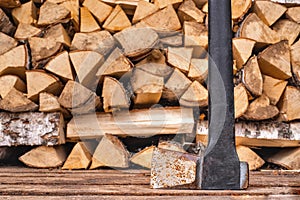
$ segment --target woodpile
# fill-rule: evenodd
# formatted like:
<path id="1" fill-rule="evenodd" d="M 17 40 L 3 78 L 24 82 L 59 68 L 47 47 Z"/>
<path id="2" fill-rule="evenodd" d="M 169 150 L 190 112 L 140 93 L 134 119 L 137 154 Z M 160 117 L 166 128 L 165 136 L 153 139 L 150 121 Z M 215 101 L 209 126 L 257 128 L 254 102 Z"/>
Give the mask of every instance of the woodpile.
<path id="1" fill-rule="evenodd" d="M 197 145 L 205 145 L 207 141 L 208 93 L 207 83 L 208 71 L 208 0 L 124 0 L 119 1 L 109 0 L 5 0 L 0 2 L 0 154 L 9 155 L 10 146 L 34 146 L 18 159 L 28 166 L 37 168 L 92 169 L 104 167 L 123 168 L 138 166 L 150 168 L 152 156 L 155 152 L 174 151 L 174 157 L 188 152 L 197 154 Z M 286 169 L 300 169 L 300 71 L 300 16 L 300 4 L 296 1 L 268 0 L 232 0 L 232 19 L 233 47 L 235 95 L 236 141 L 238 154 L 241 160 L 248 162 L 251 170 L 267 167 L 272 163 Z M 265 156 L 265 151 L 272 147 L 278 150 Z"/>

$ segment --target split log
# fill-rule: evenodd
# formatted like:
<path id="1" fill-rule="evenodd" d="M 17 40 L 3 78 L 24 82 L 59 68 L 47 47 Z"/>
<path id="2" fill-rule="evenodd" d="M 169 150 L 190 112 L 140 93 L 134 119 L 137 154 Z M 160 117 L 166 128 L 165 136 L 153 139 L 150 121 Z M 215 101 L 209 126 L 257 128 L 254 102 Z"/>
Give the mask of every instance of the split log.
<path id="1" fill-rule="evenodd" d="M 0 7 L 0 20 L 1 18 L 0 24 L 0 28 L 1 32 L 2 32 L 8 35 L 13 36 L 11 35 L 15 32 L 16 28 L 15 27 L 10 20 L 3 10 Z"/>
<path id="2" fill-rule="evenodd" d="M 207 107 L 208 105 L 208 93 L 207 89 L 203 86 L 197 81 L 194 81 L 189 87 L 186 91 L 181 97 L 179 101 L 179 102 L 181 106 L 194 107 Z"/>
<path id="3" fill-rule="evenodd" d="M 116 39 L 121 45 L 123 49 L 125 55 L 131 57 L 139 57 L 146 54 L 147 53 L 159 42 L 159 37 L 157 33 L 153 30 L 149 28 L 129 28 L 131 29 L 126 29 L 120 32 L 115 34 L 114 36 Z M 144 39 L 147 38 L 147 40 Z"/>
<path id="4" fill-rule="evenodd" d="M 244 74 L 243 81 L 247 89 L 255 96 L 259 96 L 262 94 L 263 90 L 263 78 L 260 70 L 260 66 L 258 64 L 257 57 L 255 56 L 251 57 L 244 67 Z"/>
<path id="5" fill-rule="evenodd" d="M 183 35 L 181 34 L 175 34 L 177 35 L 165 37 L 160 39 L 160 43 L 164 45 L 164 47 L 182 47 L 183 45 Z"/>
<path id="6" fill-rule="evenodd" d="M 104 80 L 102 93 L 103 101 L 103 108 L 105 112 L 111 112 L 116 111 L 122 109 L 129 109 L 130 103 L 130 101 L 122 84 L 117 80 L 113 78 L 109 77 L 105 77 Z"/>
<path id="7" fill-rule="evenodd" d="M 287 124 L 289 123 L 275 122 L 277 121 L 267 122 L 247 122 L 239 122 L 235 124 L 236 145 L 240 145 L 252 147 L 296 147 L 300 146 L 300 136 L 299 132 L 300 128 L 300 123 L 298 122 Z M 207 143 L 208 139 L 208 121 L 199 121 L 197 128 L 197 134 L 196 141 L 201 141 L 199 142 Z"/>
<path id="8" fill-rule="evenodd" d="M 291 51 L 291 56 L 292 70 L 293 76 L 298 84 L 300 83 L 300 39 L 298 42 L 293 45 L 292 44 Z"/>
<path id="9" fill-rule="evenodd" d="M 14 88 L 11 88 L 11 89 L 7 94 L 0 102 L 0 109 L 5 110 L 11 112 L 19 112 L 34 111 L 38 109 L 38 105 L 37 105 L 26 97 L 23 93 Z"/>
<path id="10" fill-rule="evenodd" d="M 272 2 L 284 4 L 287 6 L 291 6 L 298 5 L 300 4 L 300 2 L 297 1 L 299 0 L 271 0 Z"/>
<path id="11" fill-rule="evenodd" d="M 44 36 L 46 39 L 55 41 L 59 43 L 61 43 L 68 47 L 72 46 L 71 45 L 71 40 L 68 34 L 62 25 L 63 24 L 56 24 L 58 25 L 51 26 L 46 32 Z"/>
<path id="12" fill-rule="evenodd" d="M 162 96 L 163 99 L 166 99 L 171 102 L 174 101 L 178 101 L 183 94 L 188 88 L 192 83 L 182 72 L 177 69 L 175 69 L 166 83 L 165 83 Z"/>
<path id="13" fill-rule="evenodd" d="M 40 168 L 53 168 L 60 167 L 65 161 L 67 156 L 65 150 L 63 146 L 59 146 L 51 147 L 41 146 L 31 150 L 25 154 L 20 157 L 19 156 L 19 160 L 29 167 Z"/>
<path id="14" fill-rule="evenodd" d="M 130 80 L 133 91 L 135 95 L 134 101 L 135 105 L 150 105 L 158 103 L 162 95 L 162 92 L 164 84 L 164 78 L 162 77 L 156 76 L 139 69 L 135 69 L 132 76 Z"/>
<path id="15" fill-rule="evenodd" d="M 299 147 L 297 148 L 286 148 L 273 155 L 268 158 L 267 157 L 267 161 L 281 166 L 284 167 L 289 170 L 299 170 L 300 168 L 300 149 Z"/>
<path id="16" fill-rule="evenodd" d="M 28 58 L 26 49 L 24 45 L 21 45 L 14 48 L 2 55 L 0 55 L 0 76 L 8 74 L 15 75 L 16 75 L 24 79 L 25 79 L 25 72 Z"/>
<path id="17" fill-rule="evenodd" d="M 89 8 L 83 7 L 81 7 L 80 10 L 80 32 L 88 32 L 99 31 L 101 29 L 96 21 L 88 9 Z"/>
<path id="18" fill-rule="evenodd" d="M 298 23 L 299 25 L 300 21 L 300 7 L 292 7 L 288 8 L 288 9 L 286 13 L 286 16 L 290 19 Z"/>
<path id="19" fill-rule="evenodd" d="M 34 112 L 18 113 L 14 113 L 0 112 L 1 123 L 0 130 L 0 146 L 8 146 L 27 145 L 31 146 L 36 145 L 56 145 L 65 143 L 65 137 L 63 129 L 64 127 L 64 121 L 62 115 L 59 113 L 46 113 Z"/>
<path id="20" fill-rule="evenodd" d="M 35 24 L 37 21 L 37 9 L 35 5 L 32 1 L 30 1 L 26 3 L 21 5 L 21 6 L 16 8 L 12 10 L 12 14 L 15 24 L 23 23 L 26 24 Z"/>
<path id="21" fill-rule="evenodd" d="M 266 25 L 255 13 L 251 13 L 246 17 L 241 26 L 239 32 L 239 36 L 241 37 L 255 40 L 258 44 L 257 45 L 261 46 L 265 46 L 269 44 L 273 44 L 279 42 L 280 40 L 280 36 L 273 30 Z"/>
<path id="22" fill-rule="evenodd" d="M 175 48 L 169 47 L 167 53 L 167 60 L 169 64 L 175 67 L 184 72 L 188 72 L 189 70 L 190 65 L 192 56 L 193 50 L 192 48 L 187 48 L 183 47 L 179 48 Z"/>
<path id="23" fill-rule="evenodd" d="M 128 152 L 123 144 L 117 137 L 110 134 L 105 134 L 103 138 L 102 138 L 93 155 L 92 159 L 92 163 L 90 167 L 90 169 L 94 169 L 100 167 L 106 166 L 109 167 L 124 168 L 128 168 L 129 166 L 129 152 Z"/>
<path id="24" fill-rule="evenodd" d="M 12 49 L 17 46 L 17 41 L 13 38 L 1 32 L 0 33 L 0 55 L 1 55 Z"/>
<path id="25" fill-rule="evenodd" d="M 189 68 L 188 77 L 193 80 L 197 80 L 198 82 L 203 83 L 207 80 L 208 74 L 208 60 L 206 59 L 197 59 L 193 58 L 195 59 L 191 59 L 190 67 Z"/>
<path id="26" fill-rule="evenodd" d="M 276 105 L 278 102 L 284 91 L 286 87 L 288 82 L 283 80 L 275 79 L 269 76 L 265 76 L 267 75 L 263 76 L 263 92 L 270 100 L 270 102 L 272 105 Z"/>
<path id="27" fill-rule="evenodd" d="M 71 19 L 73 26 L 74 24 L 75 31 L 79 31 L 80 30 L 79 25 L 80 5 L 78 4 L 80 4 L 79 0 L 67 0 L 69 1 L 65 1 L 62 3 L 60 4 L 63 6 L 68 10 L 70 11 L 71 15 Z"/>
<path id="28" fill-rule="evenodd" d="M 283 19 L 278 21 L 274 24 L 273 29 L 274 30 L 280 35 L 282 40 L 288 40 L 290 46 L 291 45 L 292 45 L 298 37 L 300 32 L 300 26 L 298 23 L 285 19 Z"/>
<path id="29" fill-rule="evenodd" d="M 158 6 L 160 10 L 161 9 L 171 5 L 174 6 L 172 5 L 176 6 L 176 4 L 181 4 L 179 3 L 183 2 L 183 0 L 154 0 L 154 4 Z"/>
<path id="30" fill-rule="evenodd" d="M 95 51 L 103 55 L 104 56 L 108 55 L 114 48 L 115 45 L 115 41 L 111 34 L 107 31 L 95 31 L 97 32 L 85 33 L 76 33 L 72 41 L 71 48 L 69 49 L 74 50 L 91 51 Z"/>
<path id="31" fill-rule="evenodd" d="M 188 21 L 195 21 L 199 23 L 203 23 L 204 21 L 205 15 L 201 10 L 196 7 L 196 5 L 193 0 L 185 0 L 180 6 L 178 10 L 178 15 L 181 21 L 181 22 Z"/>
<path id="32" fill-rule="evenodd" d="M 25 93 L 26 91 L 26 86 L 24 82 L 17 76 L 11 75 L 5 75 L 0 77 L 0 86 L 1 84 L 0 91 L 0 96 L 3 98 L 10 92 L 13 87 L 21 92 Z"/>
<path id="33" fill-rule="evenodd" d="M 287 8 L 282 5 L 274 3 L 270 1 L 255 1 L 253 8 L 254 13 L 256 13 L 259 18 L 267 25 L 270 26 L 274 24 L 287 10 Z"/>
<path id="34" fill-rule="evenodd" d="M 58 98 L 52 94 L 44 92 L 39 94 L 39 111 L 42 112 L 61 112 L 63 113 L 65 118 L 66 118 L 70 117 L 70 113 L 65 109 L 61 107 L 58 101 Z"/>
<path id="35" fill-rule="evenodd" d="M 195 3 L 198 8 L 202 8 L 208 1 L 209 0 L 194 0 Z"/>
<path id="36" fill-rule="evenodd" d="M 28 98 L 36 102 L 38 101 L 38 95 L 42 92 L 47 92 L 55 95 L 59 95 L 61 91 L 63 86 L 62 85 L 58 78 L 50 74 L 47 74 L 45 71 L 41 70 L 31 70 L 26 72 L 27 88 Z"/>
<path id="37" fill-rule="evenodd" d="M 107 113 L 94 113 L 92 114 L 75 116 L 67 125 L 67 136 L 68 140 L 75 141 L 79 139 L 87 139 L 98 138 L 102 136 L 106 133 L 110 133 L 114 135 L 148 136 L 147 137 L 159 134 L 176 134 L 183 133 L 188 134 L 193 132 L 194 121 L 193 110 L 188 108 L 169 107 L 171 108 L 142 109 L 124 112 L 113 113 L 114 115 Z"/>
<path id="38" fill-rule="evenodd" d="M 250 104 L 248 107 L 247 111 L 243 114 L 243 118 L 244 118 L 248 120 L 256 120 L 256 121 L 269 119 L 273 118 L 279 114 L 279 111 L 277 107 L 273 105 L 270 105 L 270 101 L 268 97 L 267 96 L 263 94 L 252 102 Z"/>
<path id="39" fill-rule="evenodd" d="M 8 8 L 12 8 L 19 7 L 21 4 L 19 0 L 2 0 L 0 3 L 0 7 Z"/>
<path id="40" fill-rule="evenodd" d="M 96 74 L 100 68 L 104 61 L 104 57 L 100 54 L 96 52 L 92 51 L 74 51 L 69 53 L 70 58 L 76 72 L 76 79 L 84 86 L 94 91 L 95 91 L 99 81 L 96 75 Z"/>
<path id="41" fill-rule="evenodd" d="M 286 40 L 272 45 L 267 48 L 258 55 L 258 61 L 261 71 L 263 74 L 271 76 L 271 77 L 283 80 L 290 78 L 292 76 L 290 62 L 290 52 L 288 42 Z"/>
<path id="42" fill-rule="evenodd" d="M 231 3 L 232 16 L 232 20 L 236 21 L 240 21 L 243 17 L 248 11 L 251 7 L 252 5 L 252 1 L 250 0 L 232 0 Z"/>
<path id="43" fill-rule="evenodd" d="M 208 14 L 208 2 L 206 2 L 203 6 L 201 10 L 203 10 L 201 11 L 207 14 Z"/>
<path id="44" fill-rule="evenodd" d="M 113 9 L 112 7 L 98 0 L 85 0 L 83 4 L 83 6 L 87 7 L 94 16 L 95 16 L 99 23 L 103 23 L 107 18 L 109 16 Z"/>
<path id="45" fill-rule="evenodd" d="M 240 117 L 246 112 L 249 105 L 247 91 L 243 84 L 239 84 L 239 85 L 234 87 L 234 101 L 235 117 L 236 119 Z"/>
<path id="46" fill-rule="evenodd" d="M 299 89 L 292 86 L 287 86 L 281 100 L 280 101 L 278 105 L 278 106 L 280 110 L 280 119 L 284 121 L 291 121 L 296 119 L 300 119 L 300 106 L 298 102 L 300 97 L 300 91 Z"/>
<path id="47" fill-rule="evenodd" d="M 147 17 L 151 15 L 159 10 L 159 7 L 156 5 L 146 1 L 142 0 L 140 0 L 137 5 L 132 21 L 134 24 Z"/>
<path id="48" fill-rule="evenodd" d="M 131 23 L 128 18 L 126 14 L 119 5 L 117 5 L 106 20 L 105 21 L 104 25 L 103 23 L 103 28 L 111 32 L 117 32 L 127 28 L 131 26 Z"/>
<path id="49" fill-rule="evenodd" d="M 157 147 L 160 149 L 163 149 L 173 151 L 184 153 L 188 153 L 183 149 L 183 145 L 180 143 L 173 141 L 161 141 L 159 142 Z"/>
<path id="50" fill-rule="evenodd" d="M 71 152 L 65 162 L 62 168 L 63 169 L 67 169 L 71 170 L 76 169 L 88 169 L 89 166 L 92 160 L 92 156 L 93 152 L 90 151 L 88 147 L 86 146 L 91 144 L 88 142 L 78 142 L 73 148 Z"/>
<path id="51" fill-rule="evenodd" d="M 236 60 L 236 66 L 239 71 L 248 60 L 251 57 L 253 48 L 254 48 L 255 42 L 255 41 L 250 39 L 244 38 L 234 38 L 232 41 L 233 55 L 233 59 Z"/>
<path id="52" fill-rule="evenodd" d="M 40 12 L 37 24 L 40 26 L 44 26 L 52 24 L 54 24 L 62 22 L 67 19 L 71 12 L 62 5 L 60 5 L 46 1 L 41 7 L 40 10 Z"/>
<path id="53" fill-rule="evenodd" d="M 237 146 L 236 148 L 238 156 L 240 161 L 245 162 L 247 162 L 249 167 L 249 170 L 256 170 L 263 166 L 263 165 L 265 162 L 262 158 L 258 156 L 255 152 L 248 147 L 244 146 Z"/>
<path id="54" fill-rule="evenodd" d="M 63 80 L 66 81 L 70 80 L 74 80 L 72 69 L 69 58 L 69 55 L 67 51 L 63 51 L 65 52 L 62 52 L 57 55 L 46 64 L 44 68 L 48 71 L 51 72 L 59 77 Z"/>
<path id="55" fill-rule="evenodd" d="M 151 169 L 151 163 L 153 152 L 156 147 L 154 146 L 149 146 L 151 147 L 147 147 L 135 154 L 130 158 L 130 161 L 135 164 L 141 166 L 145 168 Z"/>
<path id="56" fill-rule="evenodd" d="M 41 34 L 42 31 L 40 29 L 33 26 L 29 24 L 19 23 L 19 24 L 15 33 L 14 37 L 19 40 L 25 40 L 31 37 L 37 36 Z"/>

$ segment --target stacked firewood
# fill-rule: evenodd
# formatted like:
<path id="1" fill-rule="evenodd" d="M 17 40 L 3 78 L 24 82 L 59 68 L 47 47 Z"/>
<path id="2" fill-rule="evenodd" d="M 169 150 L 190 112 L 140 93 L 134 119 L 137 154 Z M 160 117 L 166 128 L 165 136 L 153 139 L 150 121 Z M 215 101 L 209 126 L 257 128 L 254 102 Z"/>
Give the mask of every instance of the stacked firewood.
<path id="1" fill-rule="evenodd" d="M 11 155 L 9 146 L 37 146 L 18 158 L 25 164 L 33 167 L 48 168 L 62 166 L 63 169 L 92 169 L 102 167 L 128 168 L 134 164 L 150 168 L 152 153 L 156 146 L 182 152 L 190 151 L 196 153 L 199 146 L 205 145 L 207 140 L 207 118 L 208 92 L 206 84 L 208 72 L 208 32 L 207 23 L 208 7 L 207 0 L 155 0 L 151 2 L 144 0 L 23 0 L 5 0 L 0 2 L 0 120 L 0 133 L 1 159 Z M 251 169 L 259 169 L 266 162 L 252 150 L 263 147 L 291 147 L 270 155 L 265 160 L 289 169 L 300 169 L 300 142 L 300 125 L 297 121 L 300 117 L 300 90 L 298 89 L 300 81 L 300 44 L 299 40 L 300 26 L 300 9 L 296 3 L 280 4 L 269 1 L 233 0 L 232 5 L 233 54 L 235 62 L 234 66 L 236 134 L 237 150 L 241 160 L 248 161 Z"/>

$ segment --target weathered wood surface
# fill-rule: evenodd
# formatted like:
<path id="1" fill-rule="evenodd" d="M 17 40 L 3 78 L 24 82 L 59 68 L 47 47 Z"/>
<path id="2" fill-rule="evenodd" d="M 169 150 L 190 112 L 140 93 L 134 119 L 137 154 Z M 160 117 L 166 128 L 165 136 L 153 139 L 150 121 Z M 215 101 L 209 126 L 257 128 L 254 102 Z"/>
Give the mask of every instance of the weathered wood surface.
<path id="1" fill-rule="evenodd" d="M 54 169 L 55 170 L 34 169 L 11 167 L 0 167 L 0 179 L 1 183 L 0 187 L 1 199 L 9 198 L 16 199 L 21 196 L 26 200 L 41 198 L 46 200 L 51 199 L 58 199 L 58 197 L 66 199 L 93 199 L 99 199 L 101 194 L 101 199 L 124 199 L 125 194 L 127 199 L 200 199 L 209 199 L 208 197 L 215 199 L 266 199 L 289 199 L 293 200 L 299 199 L 300 185 L 299 179 L 300 171 L 272 171 L 250 172 L 250 187 L 246 190 L 238 190 L 232 191 L 226 190 L 213 191 L 215 190 L 202 190 L 150 189 L 150 170 L 128 170 L 124 171 L 116 170 L 63 171 Z"/>

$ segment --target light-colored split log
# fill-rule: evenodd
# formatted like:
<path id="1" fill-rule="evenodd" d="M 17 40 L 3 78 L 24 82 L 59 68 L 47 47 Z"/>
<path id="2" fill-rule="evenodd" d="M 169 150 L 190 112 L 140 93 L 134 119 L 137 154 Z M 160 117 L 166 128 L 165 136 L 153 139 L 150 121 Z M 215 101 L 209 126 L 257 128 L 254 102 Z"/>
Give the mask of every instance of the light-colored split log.
<path id="1" fill-rule="evenodd" d="M 46 32 L 44 36 L 46 39 L 55 41 L 59 43 L 61 43 L 69 47 L 71 46 L 71 41 L 70 37 L 62 25 L 63 24 L 56 24 L 58 25 L 51 26 Z"/>
<path id="2" fill-rule="evenodd" d="M 260 66 L 258 64 L 257 57 L 255 56 L 251 57 L 244 67 L 244 71 L 243 76 L 244 74 L 243 81 L 247 89 L 255 96 L 259 96 L 262 94 L 263 90 L 263 78 L 260 70 Z"/>
<path id="3" fill-rule="evenodd" d="M 175 34 L 177 35 L 165 37 L 160 39 L 160 42 L 166 47 L 182 47 L 183 45 L 183 35 L 181 34 Z"/>
<path id="4" fill-rule="evenodd" d="M 147 147 L 135 154 L 130 158 L 130 161 L 135 164 L 146 168 L 151 169 L 151 165 L 152 155 L 155 148 L 155 146 L 149 146 L 151 147 Z"/>
<path id="5" fill-rule="evenodd" d="M 0 55 L 1 55 L 12 49 L 17 46 L 17 41 L 13 38 L 1 32 L 0 33 Z"/>
<path id="6" fill-rule="evenodd" d="M 42 112 L 57 112 L 62 111 L 62 109 L 58 101 L 58 98 L 52 94 L 45 92 L 43 92 L 39 94 L 39 111 Z"/>
<path id="7" fill-rule="evenodd" d="M 269 76 L 265 76 L 267 75 L 263 76 L 263 93 L 270 99 L 270 103 L 273 105 L 275 105 L 277 104 L 285 89 L 288 82 L 283 80 L 275 79 Z"/>
<path id="8" fill-rule="evenodd" d="M 101 29 L 96 21 L 88 9 L 89 8 L 83 7 L 81 7 L 80 10 L 80 32 L 88 32 L 99 31 Z"/>
<path id="9" fill-rule="evenodd" d="M 38 22 L 37 24 L 41 26 L 43 26 L 57 23 L 61 22 L 67 18 L 70 14 L 70 11 L 67 9 L 62 5 L 60 5 L 46 1 L 42 6 L 41 5 L 40 12 Z"/>
<path id="10" fill-rule="evenodd" d="M 104 24 L 103 23 L 103 28 L 111 32 L 115 32 L 122 31 L 122 30 L 127 28 L 131 26 L 131 23 L 128 18 L 126 14 L 122 9 L 121 6 L 117 5 L 106 20 Z"/>
<path id="11" fill-rule="evenodd" d="M 175 67 L 184 72 L 188 72 L 189 70 L 190 65 L 192 56 L 193 50 L 192 48 L 184 48 L 186 47 L 177 48 L 169 47 L 167 53 L 167 60 L 169 64 Z"/>
<path id="12" fill-rule="evenodd" d="M 285 19 L 283 19 L 278 21 L 274 24 L 273 29 L 274 30 L 280 35 L 282 40 L 288 40 L 290 46 L 291 45 L 292 45 L 298 37 L 300 32 L 300 26 L 298 23 Z"/>
<path id="13" fill-rule="evenodd" d="M 15 33 L 14 37 L 19 40 L 25 40 L 29 38 L 34 36 L 38 36 L 42 31 L 40 29 L 33 26 L 29 24 L 19 23 L 19 24 Z"/>
<path id="14" fill-rule="evenodd" d="M 300 91 L 298 88 L 291 86 L 287 86 L 281 100 L 280 101 L 278 107 L 279 105 L 280 113 L 280 119 L 284 121 L 291 121 L 296 119 L 300 119 L 300 104 L 299 106 Z"/>
<path id="15" fill-rule="evenodd" d="M 101 2 L 103 1 L 95 0 L 86 0 L 83 2 L 83 6 L 87 7 L 94 16 L 95 16 L 99 23 L 103 23 L 107 18 L 110 14 L 112 12 L 113 8 L 105 3 Z"/>
<path id="16" fill-rule="evenodd" d="M 185 0 L 180 6 L 178 10 L 178 15 L 181 21 L 181 22 L 188 21 L 195 21 L 199 23 L 203 23 L 204 21 L 205 15 L 201 10 L 196 7 L 196 5 L 193 0 Z"/>
<path id="17" fill-rule="evenodd" d="M 73 24 L 76 31 L 77 31 L 81 30 L 79 28 L 79 19 L 80 15 L 79 17 L 80 11 L 80 4 L 79 0 L 67 0 L 60 4 L 63 6 L 68 10 L 70 11 L 71 15 L 71 20 Z"/>
<path id="18" fill-rule="evenodd" d="M 140 0 L 137 5 L 137 7 L 134 13 L 133 20 L 132 18 L 132 23 L 134 23 L 134 24 L 145 18 L 158 11 L 159 9 L 160 8 L 156 5 L 146 1 L 142 0 Z"/>
<path id="19" fill-rule="evenodd" d="M 172 141 L 159 141 L 158 145 L 157 146 L 158 148 L 167 150 L 180 152 L 183 153 L 187 153 L 184 149 L 182 144 L 178 142 Z"/>
<path id="20" fill-rule="evenodd" d="M 292 7 L 288 8 L 288 9 L 286 13 L 286 16 L 290 19 L 298 23 L 299 25 L 300 21 L 300 7 Z"/>
<path id="21" fill-rule="evenodd" d="M 244 38 L 234 38 L 232 41 L 233 55 L 233 59 L 236 60 L 236 66 L 239 71 L 248 60 L 251 57 L 253 48 L 254 48 L 255 42 L 255 41 L 250 39 Z"/>
<path id="22" fill-rule="evenodd" d="M 5 75 L 0 77 L 0 86 L 1 84 L 0 91 L 0 96 L 3 98 L 10 92 L 13 87 L 21 92 L 25 93 L 26 91 L 26 86 L 24 82 L 17 76 L 11 75 Z"/>
<path id="23" fill-rule="evenodd" d="M 293 76 L 296 80 L 296 81 L 299 85 L 300 81 L 300 39 L 298 42 L 291 46 L 293 47 L 289 48 L 291 49 L 290 54 L 291 52 L 291 56 L 292 70 Z"/>
<path id="24" fill-rule="evenodd" d="M 247 91 L 243 84 L 239 84 L 239 85 L 234 87 L 234 99 L 235 117 L 236 119 L 240 117 L 246 112 L 249 105 Z"/>
<path id="25" fill-rule="evenodd" d="M 249 166 L 249 170 L 256 170 L 263 166 L 263 165 L 265 162 L 262 158 L 258 156 L 255 152 L 248 147 L 244 146 L 237 146 L 236 148 L 238 156 L 240 161 L 247 162 Z"/>
<path id="26" fill-rule="evenodd" d="M 10 20 L 3 10 L 0 7 L 0 20 L 1 18 L 0 24 L 0 28 L 1 32 L 2 32 L 11 36 L 14 32 L 16 29 L 15 27 Z"/>
<path id="27" fill-rule="evenodd" d="M 289 170 L 299 170 L 300 168 L 300 149 L 299 147 L 297 148 L 287 148 L 283 149 L 274 155 L 273 155 L 268 158 L 267 157 L 267 161 L 284 167 L 288 169 Z"/>
<path id="28" fill-rule="evenodd" d="M 35 24 L 37 20 L 37 9 L 35 5 L 32 1 L 30 1 L 26 3 L 21 5 L 21 6 L 16 8 L 12 10 L 12 15 L 15 23 L 17 24 L 21 23 L 28 24 Z"/>
<path id="29" fill-rule="evenodd" d="M 181 97 L 179 101 L 179 102 L 181 106 L 194 107 L 207 107 L 208 105 L 208 93 L 207 89 L 203 86 L 197 81 L 194 81 L 189 87 L 186 91 Z"/>
<path id="30" fill-rule="evenodd" d="M 251 7 L 252 5 L 252 1 L 250 0 L 232 0 L 231 3 L 232 16 L 232 20 L 236 21 L 240 21 L 243 17 L 248 11 Z"/>
<path id="31" fill-rule="evenodd" d="M 168 6 L 174 6 L 172 5 L 176 6 L 176 4 L 179 4 L 183 2 L 183 0 L 154 0 L 154 4 L 158 6 L 160 10 L 161 9 L 164 8 Z"/>

